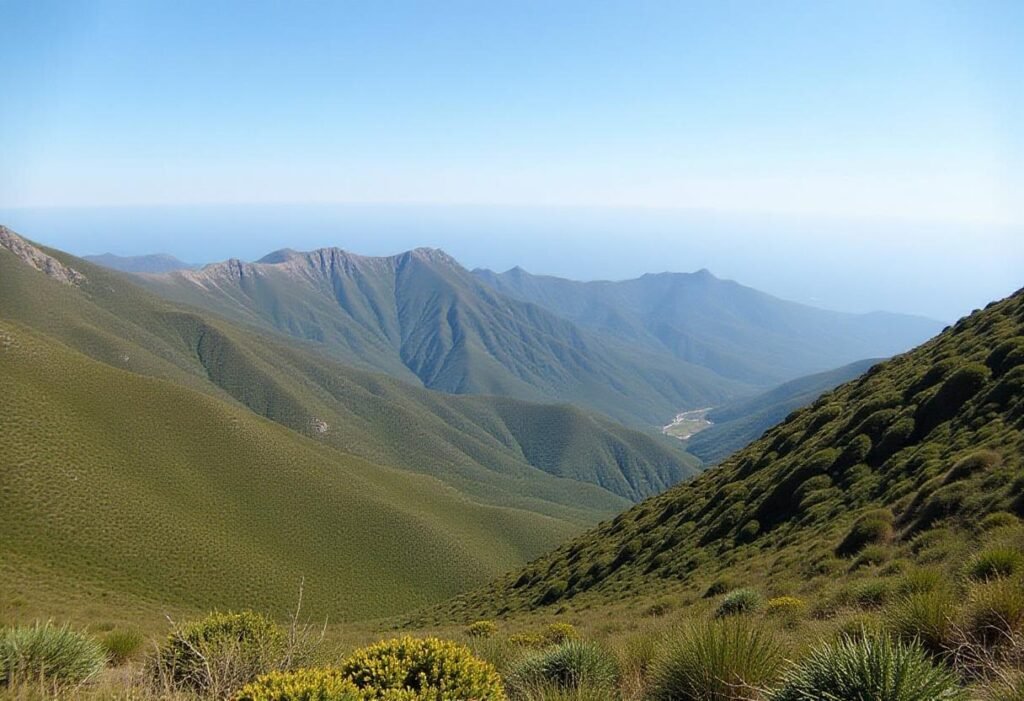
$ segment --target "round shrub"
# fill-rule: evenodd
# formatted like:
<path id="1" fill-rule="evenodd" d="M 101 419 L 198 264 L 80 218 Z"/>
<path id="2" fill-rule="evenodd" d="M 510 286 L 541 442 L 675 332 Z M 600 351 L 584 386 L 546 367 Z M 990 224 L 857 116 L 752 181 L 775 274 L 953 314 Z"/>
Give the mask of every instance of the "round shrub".
<path id="1" fill-rule="evenodd" d="M 977 584 L 972 587 L 968 599 L 966 615 L 966 630 L 973 639 L 990 646 L 1007 640 L 1024 629 L 1024 584 L 1018 579 L 1004 578 Z"/>
<path id="2" fill-rule="evenodd" d="M 859 553 L 866 545 L 887 543 L 893 538 L 893 515 L 888 509 L 877 509 L 864 514 L 856 520 L 851 529 L 837 548 L 836 554 L 842 556 L 849 556 Z"/>
<path id="3" fill-rule="evenodd" d="M 580 638 L 576 628 L 572 624 L 564 622 L 554 622 L 545 627 L 542 635 L 545 641 L 551 644 L 557 644 Z"/>
<path id="4" fill-rule="evenodd" d="M 752 589 L 737 589 L 726 595 L 720 603 L 715 612 L 715 617 L 722 617 L 754 612 L 760 609 L 763 603 L 763 599 L 760 593 Z"/>
<path id="5" fill-rule="evenodd" d="M 607 691 L 614 688 L 619 674 L 618 664 L 615 656 L 596 643 L 582 640 L 571 640 L 527 656 L 515 667 L 509 676 L 509 684 L 514 696 L 528 697 L 533 693 L 553 689 L 568 690 L 585 689 L 589 691 L 603 690 Z"/>
<path id="6" fill-rule="evenodd" d="M 280 665 L 285 647 L 285 635 L 271 620 L 262 615 L 249 611 L 237 613 L 213 613 L 202 619 L 187 623 L 174 631 L 160 651 L 158 662 L 160 674 L 167 674 L 175 684 L 204 693 L 217 694 L 236 689 Z"/>
<path id="7" fill-rule="evenodd" d="M 958 460 L 950 469 L 944 477 L 944 483 L 949 483 L 967 478 L 975 474 L 992 468 L 999 465 L 1002 460 L 1000 453 L 990 450 L 979 450 Z"/>
<path id="8" fill-rule="evenodd" d="M 70 628 L 67 624 L 59 626 L 46 622 L 0 630 L 0 685 L 8 685 L 25 680 L 34 681 L 43 680 L 52 684 L 76 683 L 89 678 L 103 669 L 106 661 L 103 649 L 97 642 L 85 635 Z"/>
<path id="9" fill-rule="evenodd" d="M 652 665 L 650 701 L 727 701 L 750 697 L 752 691 L 769 687 L 775 681 L 781 666 L 782 654 L 774 639 L 763 628 L 752 626 L 742 620 L 734 619 L 695 624 L 668 639 L 661 654 Z"/>
<path id="10" fill-rule="evenodd" d="M 711 598 L 723 594 L 731 589 L 735 586 L 732 579 L 726 575 L 715 580 L 709 585 L 704 594 L 704 598 Z"/>
<path id="11" fill-rule="evenodd" d="M 528 648 L 541 648 L 547 645 L 547 642 L 541 634 L 534 632 L 523 632 L 509 636 L 508 641 L 511 645 Z"/>
<path id="12" fill-rule="evenodd" d="M 479 620 L 469 625 L 466 629 L 466 636 L 474 638 L 487 638 L 495 635 L 498 631 L 498 627 L 493 621 L 487 620 Z"/>
<path id="13" fill-rule="evenodd" d="M 497 701 L 506 698 L 500 678 L 492 665 L 474 656 L 469 649 L 456 643 L 435 638 L 418 639 L 407 636 L 381 642 L 354 652 L 341 666 L 342 673 L 363 691 L 372 691 L 374 699 L 389 699 L 391 691 L 412 691 L 427 699 L 472 699 L 476 701 Z"/>
<path id="14" fill-rule="evenodd" d="M 769 599 L 765 608 L 766 615 L 783 619 L 783 620 L 793 622 L 805 613 L 807 607 L 805 602 L 797 597 L 786 596 Z"/>
<path id="15" fill-rule="evenodd" d="M 785 675 L 783 686 L 772 697 L 772 701 L 819 701 L 830 699 L 849 701 L 961 701 L 967 698 L 955 674 L 944 667 L 935 665 L 919 646 L 894 640 L 886 636 L 869 636 L 856 639 L 845 637 L 834 643 L 818 647 Z"/>
<path id="16" fill-rule="evenodd" d="M 111 631 L 101 639 L 101 643 L 111 664 L 116 665 L 122 665 L 136 655 L 140 650 L 144 642 L 143 634 L 133 629 L 118 629 Z"/>
<path id="17" fill-rule="evenodd" d="M 1006 512 L 993 512 L 985 516 L 981 521 L 979 525 L 982 531 L 989 531 L 997 529 L 1016 526 L 1020 523 L 1020 519 L 1012 513 Z"/>
<path id="18" fill-rule="evenodd" d="M 361 701 L 366 695 L 353 683 L 342 675 L 341 670 L 326 668 L 324 669 L 302 669 L 288 672 L 276 671 L 261 676 L 238 691 L 233 697 L 233 701 Z"/>
<path id="19" fill-rule="evenodd" d="M 1024 554 L 1014 548 L 992 548 L 981 553 L 969 564 L 969 576 L 976 581 L 982 581 L 1002 577 L 1008 577 L 1024 570 Z"/>
<path id="20" fill-rule="evenodd" d="M 953 592 L 943 586 L 911 593 L 895 602 L 889 611 L 886 620 L 889 627 L 899 638 L 907 642 L 916 641 L 928 652 L 935 655 L 943 654 L 954 645 L 957 632 L 957 623 L 959 616 L 959 607 L 957 598 Z"/>

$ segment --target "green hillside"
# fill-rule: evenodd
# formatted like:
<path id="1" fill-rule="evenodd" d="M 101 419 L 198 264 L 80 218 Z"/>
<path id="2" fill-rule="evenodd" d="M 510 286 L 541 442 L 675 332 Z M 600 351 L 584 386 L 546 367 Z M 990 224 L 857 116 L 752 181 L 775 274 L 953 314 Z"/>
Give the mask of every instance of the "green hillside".
<path id="1" fill-rule="evenodd" d="M 251 606 L 280 613 L 293 605 L 299 580 L 305 577 L 310 610 L 336 620 L 388 615 L 450 596 L 538 555 L 582 528 L 692 473 L 685 455 L 655 439 L 571 407 L 535 404 L 509 399 L 451 396 L 408 385 L 382 375 L 352 370 L 309 349 L 165 302 L 120 276 L 56 251 L 40 249 L 2 229 L 0 239 L 0 527 L 0 616 L 56 615 L 88 620 L 96 608 L 156 617 L 161 610 Z"/>
<path id="2" fill-rule="evenodd" d="M 686 450 L 710 464 L 717 463 L 757 439 L 767 430 L 782 422 L 791 412 L 809 405 L 823 393 L 868 371 L 879 359 L 870 359 L 860 361 L 832 370 L 792 380 L 758 396 L 733 402 L 708 412 L 706 418 L 714 424 L 685 441 Z"/>
<path id="3" fill-rule="evenodd" d="M 732 281 L 719 279 L 709 272 L 648 274 L 632 280 L 580 282 L 555 277 L 532 275 L 518 267 L 501 274 L 486 270 L 473 271 L 477 277 L 502 294 L 538 305 L 585 328 L 621 339 L 636 347 L 671 356 L 709 369 L 721 376 L 756 385 L 772 385 L 870 357 L 885 357 L 907 350 L 939 332 L 941 323 L 915 316 L 884 313 L 854 314 L 827 311 L 779 299 Z"/>
<path id="4" fill-rule="evenodd" d="M 254 264 L 233 260 L 190 271 L 138 277 L 143 284 L 165 298 L 211 310 L 229 319 L 280 332 L 306 341 L 350 365 L 385 372 L 401 379 L 448 393 L 498 395 L 533 401 L 572 402 L 636 426 L 655 427 L 681 408 L 714 405 L 755 391 L 744 383 L 726 379 L 701 366 L 582 328 L 540 307 L 496 293 L 441 250 L 418 249 L 387 258 L 362 257 L 337 249 L 323 249 L 306 253 L 279 251 Z"/>
<path id="5" fill-rule="evenodd" d="M 827 617 L 832 607 L 880 605 L 903 573 L 925 566 L 951 582 L 960 578 L 985 543 L 1019 551 L 1023 545 L 1019 522 L 1024 506 L 1024 290 L 967 317 L 918 349 L 877 365 L 867 374 L 824 395 L 715 469 L 644 502 L 486 588 L 461 597 L 433 616 L 463 618 L 555 606 L 579 612 L 589 607 L 670 595 L 690 604 L 739 586 L 755 587 L 769 595 L 791 594 L 812 603 L 818 615 Z"/>

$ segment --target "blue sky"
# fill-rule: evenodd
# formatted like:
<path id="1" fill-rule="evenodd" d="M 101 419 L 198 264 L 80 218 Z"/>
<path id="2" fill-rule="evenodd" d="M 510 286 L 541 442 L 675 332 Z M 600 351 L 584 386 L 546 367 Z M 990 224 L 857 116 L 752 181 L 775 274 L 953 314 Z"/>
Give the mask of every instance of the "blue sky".
<path id="1" fill-rule="evenodd" d="M 695 210 L 742 222 L 744 242 L 771 235 L 781 246 L 805 246 L 808 238 L 764 221 L 817 222 L 823 243 L 860 221 L 857 236 L 868 245 L 889 242 L 901 226 L 912 232 L 904 245 L 936 235 L 952 266 L 969 245 L 997 252 L 984 263 L 997 271 L 1007 294 L 1024 261 L 1024 2 L 868 2 L 549 2 L 65 2 L 0 0 L 0 96 L 0 207 L 7 221 L 26 222 L 32 236 L 57 243 L 89 233 L 66 222 L 48 233 L 33 226 L 49 208 L 314 203 L 461 205 L 541 209 Z M 658 248 L 688 248 L 694 229 L 681 226 L 676 237 L 665 226 L 650 235 L 652 261 L 703 268 L 706 261 L 658 256 Z M 161 214 L 153 209 L 120 249 L 130 253 Z M 197 243 L 178 253 L 199 261 L 219 257 L 220 247 Z M 242 251 L 245 237 L 208 224 L 203 236 L 220 231 Z M 552 271 L 585 276 L 598 269 L 551 265 Z M 357 250 L 375 246 L 370 238 L 348 242 Z M 425 243 L 452 245 L 441 232 Z"/>

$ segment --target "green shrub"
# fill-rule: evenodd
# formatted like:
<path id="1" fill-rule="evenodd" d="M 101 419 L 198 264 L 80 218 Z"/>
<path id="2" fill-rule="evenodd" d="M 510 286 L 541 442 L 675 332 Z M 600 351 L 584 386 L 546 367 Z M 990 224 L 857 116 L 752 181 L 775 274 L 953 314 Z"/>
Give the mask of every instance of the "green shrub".
<path id="1" fill-rule="evenodd" d="M 979 525 L 982 531 L 990 531 L 1000 528 L 1016 526 L 1020 524 L 1020 519 L 1016 516 L 1008 512 L 993 512 L 985 516 L 981 521 Z"/>
<path id="2" fill-rule="evenodd" d="M 692 625 L 669 639 L 652 669 L 650 697 L 652 701 L 726 701 L 750 697 L 757 690 L 766 688 L 774 682 L 781 667 L 782 655 L 779 647 L 774 640 L 763 628 L 750 625 L 742 620 L 732 619 Z"/>
<path id="3" fill-rule="evenodd" d="M 760 609 L 763 603 L 763 599 L 760 593 L 752 589 L 737 589 L 726 595 L 720 603 L 715 612 L 715 617 L 722 617 L 746 613 L 751 613 Z"/>
<path id="4" fill-rule="evenodd" d="M 938 655 L 950 650 L 956 638 L 959 609 L 957 596 L 947 588 L 940 587 L 909 594 L 893 604 L 886 618 L 889 628 L 901 639 L 907 642 L 917 641 L 930 653 Z"/>
<path id="5" fill-rule="evenodd" d="M 806 602 L 796 597 L 788 596 L 782 596 L 768 600 L 766 604 L 765 611 L 766 615 L 773 617 L 777 617 L 785 620 L 794 621 L 798 618 L 803 615 L 807 608 Z"/>
<path id="6" fill-rule="evenodd" d="M 856 554 L 869 544 L 886 544 L 893 538 L 893 516 L 891 512 L 885 509 L 878 509 L 868 512 L 857 519 L 851 529 L 836 550 L 836 554 L 842 556 L 850 556 Z"/>
<path id="7" fill-rule="evenodd" d="M 115 665 L 122 665 L 136 655 L 140 650 L 144 642 L 143 634 L 133 629 L 117 629 L 109 632 L 100 641 L 110 662 Z"/>
<path id="8" fill-rule="evenodd" d="M 103 669 L 106 660 L 102 647 L 91 638 L 70 628 L 67 624 L 59 626 L 46 622 L 0 630 L 0 685 L 26 681 L 44 681 L 54 684 L 75 683 L 89 678 Z"/>
<path id="9" fill-rule="evenodd" d="M 498 626 L 493 621 L 487 620 L 480 620 L 468 625 L 465 632 L 468 637 L 477 638 L 487 638 L 495 635 L 498 631 Z"/>
<path id="10" fill-rule="evenodd" d="M 1019 579 L 1003 578 L 976 584 L 972 587 L 968 598 L 967 609 L 965 617 L 967 633 L 974 639 L 988 645 L 999 643 L 1024 629 L 1024 586 Z"/>
<path id="11" fill-rule="evenodd" d="M 1008 577 L 1021 572 L 1024 568 L 1024 555 L 1018 550 L 1010 548 L 992 548 L 980 553 L 969 565 L 969 576 L 976 581 L 982 581 L 1002 577 Z"/>
<path id="12" fill-rule="evenodd" d="M 545 641 L 550 644 L 558 644 L 579 638 L 579 634 L 576 628 L 571 624 L 564 622 L 554 622 L 545 627 L 542 636 Z"/>
<path id="13" fill-rule="evenodd" d="M 281 630 L 265 616 L 249 611 L 238 613 L 213 613 L 202 619 L 190 622 L 173 631 L 159 652 L 156 671 L 177 686 L 216 696 L 232 691 L 252 681 L 262 674 L 278 668 L 284 659 L 285 637 Z"/>
<path id="14" fill-rule="evenodd" d="M 541 634 L 534 632 L 523 632 L 509 636 L 508 640 L 511 645 L 528 648 L 542 648 L 548 644 L 545 638 Z"/>
<path id="15" fill-rule="evenodd" d="M 919 646 L 893 640 L 886 636 L 866 636 L 859 639 L 843 638 L 836 642 L 816 648 L 786 674 L 782 688 L 772 696 L 772 701 L 825 701 L 830 699 L 848 701 L 959 701 L 967 698 L 955 675 L 944 667 L 935 665 Z"/>
<path id="16" fill-rule="evenodd" d="M 919 567 L 906 572 L 900 579 L 896 588 L 899 593 L 904 594 L 910 594 L 930 591 L 944 585 L 946 581 L 946 577 L 943 572 L 937 569 L 923 567 Z"/>
<path id="17" fill-rule="evenodd" d="M 853 605 L 867 609 L 877 608 L 885 604 L 891 594 L 891 586 L 885 579 L 870 579 L 851 583 L 842 589 L 838 596 L 838 603 L 845 605 Z"/>
<path id="18" fill-rule="evenodd" d="M 949 483 L 967 478 L 976 473 L 982 472 L 1000 464 L 1002 459 L 999 453 L 991 450 L 979 450 L 957 461 L 950 469 L 944 478 L 944 483 Z"/>
<path id="19" fill-rule="evenodd" d="M 735 588 L 734 582 L 732 578 L 727 576 L 723 576 L 718 578 L 709 585 L 704 594 L 704 598 L 711 598 L 723 594 L 731 589 Z"/>
<path id="20" fill-rule="evenodd" d="M 540 690 L 551 689 L 569 690 L 574 689 L 603 689 L 607 692 L 615 687 L 619 673 L 618 664 L 615 656 L 596 643 L 588 641 L 570 640 L 525 657 L 510 673 L 508 681 L 513 697 L 528 697 Z"/>
<path id="21" fill-rule="evenodd" d="M 233 696 L 234 701 L 361 701 L 366 695 L 337 669 L 301 669 L 287 672 L 275 671 L 261 676 L 244 687 Z"/>
<path id="22" fill-rule="evenodd" d="M 354 652 L 341 666 L 341 672 L 361 689 L 374 692 L 371 698 L 382 699 L 394 698 L 394 691 L 414 692 L 425 700 L 472 699 L 476 701 L 497 701 L 505 698 L 501 679 L 492 665 L 474 656 L 467 647 L 435 638 L 417 639 L 407 636 L 381 642 Z"/>
<path id="23" fill-rule="evenodd" d="M 890 550 L 887 546 L 879 544 L 869 544 L 864 547 L 857 556 L 850 569 L 858 569 L 868 566 L 873 566 L 881 564 L 889 558 Z"/>

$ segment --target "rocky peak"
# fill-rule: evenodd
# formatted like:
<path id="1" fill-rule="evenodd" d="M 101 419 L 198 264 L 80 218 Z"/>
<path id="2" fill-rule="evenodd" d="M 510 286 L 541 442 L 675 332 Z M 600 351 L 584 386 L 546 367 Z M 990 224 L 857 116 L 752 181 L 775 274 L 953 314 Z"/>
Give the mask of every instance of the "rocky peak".
<path id="1" fill-rule="evenodd" d="M 23 262 L 33 268 L 65 284 L 78 285 L 86 280 L 85 276 L 76 270 L 65 265 L 52 256 L 45 253 L 5 226 L 0 225 L 0 247 L 8 250 Z"/>

